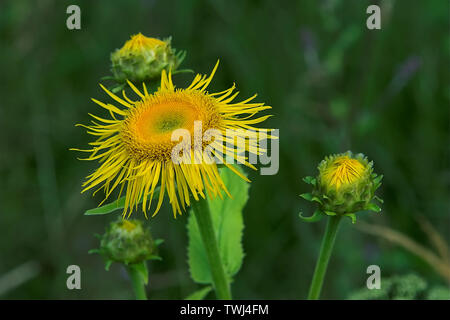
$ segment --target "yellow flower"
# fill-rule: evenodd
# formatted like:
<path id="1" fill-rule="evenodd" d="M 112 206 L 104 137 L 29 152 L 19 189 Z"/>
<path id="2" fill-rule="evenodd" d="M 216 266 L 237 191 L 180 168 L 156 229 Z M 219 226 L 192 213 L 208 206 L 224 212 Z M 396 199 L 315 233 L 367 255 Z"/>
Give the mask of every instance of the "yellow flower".
<path id="1" fill-rule="evenodd" d="M 359 179 L 365 171 L 365 167 L 361 162 L 356 159 L 352 159 L 347 155 L 344 155 L 334 158 L 324 169 L 322 173 L 322 181 L 332 188 L 339 190 L 341 186 L 345 186 L 353 183 Z"/>
<path id="2" fill-rule="evenodd" d="M 99 160 L 100 166 L 96 171 L 87 177 L 83 192 L 95 187 L 104 190 L 107 199 L 115 189 L 120 188 L 119 197 L 126 188 L 126 197 L 123 216 L 130 215 L 142 198 L 142 209 L 146 216 L 158 184 L 160 188 L 157 205 L 153 215 L 158 212 L 163 201 L 164 195 L 168 195 L 175 216 L 190 205 L 191 196 L 197 201 L 200 197 L 205 198 L 206 194 L 222 197 L 222 191 L 229 194 L 219 174 L 217 163 L 213 161 L 197 161 L 204 159 L 205 150 L 211 150 L 211 158 L 217 159 L 244 179 L 248 181 L 246 177 L 239 173 L 226 159 L 230 157 L 247 166 L 256 169 L 245 156 L 236 152 L 236 148 L 249 154 L 260 155 L 264 150 L 259 145 L 260 139 L 273 138 L 267 133 L 270 129 L 259 129 L 252 126 L 267 119 L 270 115 L 254 118 L 256 113 L 271 108 L 261 103 L 250 103 L 256 95 L 240 102 L 232 103 L 238 93 L 233 93 L 235 87 L 216 93 L 209 93 L 205 90 L 210 83 L 217 68 L 217 63 L 210 76 L 197 75 L 186 89 L 175 89 L 170 73 L 162 71 L 160 88 L 153 95 L 148 92 L 144 83 L 142 91 L 138 90 L 131 82 L 127 83 L 141 99 L 132 102 L 122 90 L 123 99 L 117 96 L 100 85 L 110 97 L 125 107 L 124 109 L 92 99 L 96 103 L 109 111 L 111 118 L 105 119 L 91 114 L 95 120 L 92 125 L 84 126 L 98 140 L 90 143 L 94 148 L 87 150 L 78 150 L 92 153 L 86 160 Z M 191 161 L 174 162 L 172 152 L 179 141 L 172 141 L 172 133 L 177 129 L 186 129 L 194 139 L 193 146 L 198 142 L 196 137 L 197 121 L 201 121 L 201 132 L 202 136 L 212 128 L 221 133 L 208 143 L 201 139 L 199 150 L 190 145 L 189 152 L 181 152 L 182 159 Z M 244 148 L 234 138 L 246 140 Z M 230 138 L 227 134 L 231 128 L 236 136 Z M 243 130 L 253 130 L 253 134 Z"/>
<path id="3" fill-rule="evenodd" d="M 121 55 L 134 54 L 139 54 L 144 51 L 148 50 L 152 50 L 156 49 L 156 47 L 160 46 L 164 47 L 167 45 L 164 41 L 154 38 L 147 37 L 139 33 L 140 34 L 133 35 L 130 40 L 127 41 L 121 49 L 118 50 Z"/>

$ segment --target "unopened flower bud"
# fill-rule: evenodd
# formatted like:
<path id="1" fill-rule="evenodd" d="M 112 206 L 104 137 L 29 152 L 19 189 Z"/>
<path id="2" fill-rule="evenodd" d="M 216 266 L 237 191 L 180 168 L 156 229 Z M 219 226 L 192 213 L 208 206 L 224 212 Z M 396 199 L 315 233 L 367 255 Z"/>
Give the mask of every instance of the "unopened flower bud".
<path id="1" fill-rule="evenodd" d="M 311 177 L 307 177 L 303 180 L 313 186 L 312 193 L 303 194 L 302 197 L 310 201 L 318 202 L 320 211 L 328 215 L 349 215 L 354 221 L 354 213 L 361 211 L 368 210 L 379 212 L 381 209 L 371 201 L 375 199 L 382 201 L 381 199 L 375 196 L 375 191 L 381 184 L 382 177 L 373 173 L 373 163 L 369 161 L 363 154 L 358 154 L 354 155 L 349 151 L 345 153 L 333 155 L 327 157 L 321 161 L 318 167 L 319 173 L 316 178 Z"/>
<path id="2" fill-rule="evenodd" d="M 160 77 L 162 69 L 175 71 L 184 58 L 186 52 L 177 52 L 171 48 L 171 39 L 160 40 L 155 38 L 150 38 L 139 33 L 126 42 L 122 48 L 115 51 L 111 54 L 112 70 L 113 75 L 116 81 L 123 84 L 127 79 L 133 82 L 139 82 Z"/>
<path id="3" fill-rule="evenodd" d="M 150 233 L 149 229 L 143 227 L 143 223 L 138 220 L 132 220 L 120 219 L 111 223 L 108 227 L 105 234 L 101 238 L 100 249 L 95 251 L 102 255 L 108 262 L 119 262 L 127 264 L 133 264 L 142 262 L 153 258 L 157 258 L 155 251 L 156 251 L 156 247 Z"/>

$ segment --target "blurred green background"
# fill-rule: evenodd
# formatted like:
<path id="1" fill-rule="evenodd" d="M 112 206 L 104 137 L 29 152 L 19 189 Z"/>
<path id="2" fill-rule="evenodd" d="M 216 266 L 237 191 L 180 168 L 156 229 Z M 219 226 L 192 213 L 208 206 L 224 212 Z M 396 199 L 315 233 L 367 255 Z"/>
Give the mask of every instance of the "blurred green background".
<path id="1" fill-rule="evenodd" d="M 362 213 L 358 220 L 371 225 L 376 224 L 396 230 L 438 257 L 446 269 L 450 268 L 446 243 L 450 243 L 449 52 L 449 1 L 363 1 L 359 0 L 255 1 L 200 0 L 186 1 L 66 1 L 46 0 L 38 1 L 9 0 L 0 2 L 0 265 L 0 299 L 132 299 L 133 293 L 125 272 L 115 263 L 107 273 L 100 257 L 86 252 L 99 244 L 93 233 L 103 233 L 105 225 L 118 215 L 84 217 L 84 211 L 97 205 L 102 195 L 80 194 L 82 180 L 97 167 L 95 163 L 76 161 L 77 153 L 68 151 L 70 147 L 85 147 L 91 138 L 73 124 L 89 122 L 88 112 L 103 113 L 89 98 L 110 101 L 98 86 L 99 78 L 109 74 L 109 54 L 136 33 L 163 38 L 171 35 L 174 48 L 187 50 L 188 54 L 182 66 L 207 74 L 219 57 L 221 64 L 210 91 L 222 91 L 236 81 L 242 99 L 258 92 L 258 100 L 272 106 L 274 116 L 266 122 L 267 127 L 280 128 L 280 168 L 277 175 L 263 176 L 251 171 L 250 199 L 245 209 L 244 264 L 233 285 L 234 297 L 238 299 L 302 299 L 306 297 L 325 224 L 306 224 L 298 218 L 298 211 L 310 212 L 312 207 L 298 196 L 309 189 L 300 178 L 316 174 L 317 163 L 326 155 L 348 150 L 365 153 L 374 163 L 375 171 L 385 177 L 379 194 L 385 201 L 382 214 Z M 448 279 L 419 254 L 380 235 L 370 234 L 346 221 L 342 225 L 328 272 L 322 298 L 345 299 L 366 284 L 366 267 L 373 264 L 380 265 L 382 278 L 414 273 L 430 286 L 448 286 Z M 168 205 L 148 223 L 155 237 L 165 239 L 160 252 L 164 261 L 150 263 L 150 298 L 155 299 L 181 299 L 199 287 L 190 279 L 187 266 L 186 214 L 174 220 Z M 369 4 L 379 4 L 382 10 L 382 30 L 368 30 L 366 9 Z M 66 285 L 66 267 L 72 264 L 80 265 L 82 290 L 67 290 Z M 81 30 L 68 30 L 66 9 L 72 3 L 81 7 Z M 184 74 L 175 79 L 180 86 L 190 81 L 192 76 Z"/>

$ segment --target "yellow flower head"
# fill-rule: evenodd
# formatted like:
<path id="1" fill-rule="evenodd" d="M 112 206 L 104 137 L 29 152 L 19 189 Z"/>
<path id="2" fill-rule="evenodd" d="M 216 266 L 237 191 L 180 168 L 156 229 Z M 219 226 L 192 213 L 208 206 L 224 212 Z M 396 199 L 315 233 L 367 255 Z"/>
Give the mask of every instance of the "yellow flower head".
<path id="1" fill-rule="evenodd" d="M 364 166 L 361 162 L 356 159 L 349 158 L 349 155 L 342 155 L 333 159 L 324 169 L 322 173 L 322 181 L 326 184 L 331 188 L 338 190 L 342 187 L 353 183 L 361 177 L 365 170 Z"/>
<path id="2" fill-rule="evenodd" d="M 105 190 L 105 201 L 117 187 L 120 195 L 125 190 L 126 201 L 123 215 L 130 215 L 142 198 L 142 208 L 145 214 L 150 207 L 157 185 L 160 186 L 157 205 L 153 215 L 157 213 L 163 201 L 164 195 L 168 196 L 175 216 L 188 206 L 193 199 L 205 198 L 206 194 L 222 196 L 222 191 L 229 194 L 221 178 L 215 161 L 202 161 L 206 150 L 210 150 L 212 155 L 205 160 L 217 159 L 248 182 L 247 178 L 238 172 L 226 159 L 230 157 L 240 163 L 255 169 L 242 154 L 236 152 L 236 147 L 240 146 L 240 151 L 258 155 L 265 151 L 258 146 L 261 139 L 271 138 L 267 129 L 259 129 L 252 126 L 265 120 L 270 116 L 254 117 L 258 112 L 271 108 L 261 103 L 249 103 L 257 95 L 240 102 L 233 102 L 237 94 L 233 92 L 235 87 L 216 93 L 209 93 L 205 90 L 210 83 L 217 68 L 217 63 L 210 76 L 198 75 L 186 89 L 175 89 L 170 73 L 162 71 L 160 88 L 154 93 L 150 94 L 143 83 L 143 91 L 137 89 L 131 82 L 127 82 L 140 99 L 133 102 L 122 90 L 123 98 L 117 96 L 102 86 L 108 95 L 125 108 L 92 100 L 110 113 L 111 118 L 107 119 L 92 115 L 95 120 L 92 125 L 84 126 L 97 140 L 90 143 L 94 148 L 87 150 L 78 150 L 92 153 L 86 160 L 99 160 L 100 166 L 96 171 L 87 177 L 83 192 L 95 187 Z M 190 161 L 173 162 L 173 150 L 179 143 L 179 139 L 174 141 L 173 134 L 176 129 L 182 129 L 193 137 L 191 145 L 184 143 L 183 146 L 190 145 L 189 150 L 183 148 L 180 153 L 181 158 Z M 212 130 L 221 133 L 206 141 L 198 137 L 198 132 L 203 136 Z M 235 136 L 231 139 L 226 133 L 233 129 Z M 243 146 L 238 143 L 239 139 L 247 141 Z"/>
<path id="3" fill-rule="evenodd" d="M 133 54 L 139 54 L 143 51 L 148 50 L 153 50 L 159 46 L 165 47 L 167 42 L 154 38 L 147 37 L 139 33 L 140 34 L 133 35 L 130 40 L 126 41 L 123 47 L 119 50 L 120 54 L 124 55 L 132 53 Z"/>

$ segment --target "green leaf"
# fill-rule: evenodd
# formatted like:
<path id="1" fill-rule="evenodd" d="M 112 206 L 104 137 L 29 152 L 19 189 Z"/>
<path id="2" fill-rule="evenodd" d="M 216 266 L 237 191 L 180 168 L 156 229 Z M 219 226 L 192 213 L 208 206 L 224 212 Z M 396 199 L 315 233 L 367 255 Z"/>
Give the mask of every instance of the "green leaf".
<path id="1" fill-rule="evenodd" d="M 147 257 L 147 260 L 155 260 L 162 261 L 162 258 L 159 256 L 155 255 L 151 255 Z"/>
<path id="2" fill-rule="evenodd" d="M 349 214 L 344 214 L 344 216 L 349 217 L 351 220 L 353 225 L 354 223 L 355 225 L 356 219 L 356 215 L 353 213 L 347 213 Z"/>
<path id="3" fill-rule="evenodd" d="M 315 178 L 310 176 L 307 176 L 303 178 L 303 181 L 308 184 L 315 185 L 316 185 L 316 180 Z"/>
<path id="4" fill-rule="evenodd" d="M 310 193 L 302 193 L 304 194 L 300 194 L 300 198 L 301 197 L 306 200 L 309 201 L 315 201 L 321 204 L 322 204 L 322 203 L 321 199 L 316 196 L 314 196 Z"/>
<path id="5" fill-rule="evenodd" d="M 373 203 L 368 203 L 365 208 L 366 210 L 370 210 L 376 212 L 380 212 L 381 210 L 381 208 L 375 204 Z"/>
<path id="6" fill-rule="evenodd" d="M 324 211 L 325 214 L 329 216 L 336 216 L 337 214 L 335 212 L 329 211 Z"/>
<path id="7" fill-rule="evenodd" d="M 310 193 L 302 193 L 304 194 L 300 194 L 300 198 L 301 197 L 306 200 L 308 201 L 312 201 L 313 195 Z"/>
<path id="8" fill-rule="evenodd" d="M 195 72 L 191 69 L 181 69 L 179 70 L 173 71 L 172 73 L 173 75 L 177 74 L 186 73 L 193 73 Z"/>
<path id="9" fill-rule="evenodd" d="M 109 260 L 105 261 L 105 270 L 108 271 L 109 271 L 110 267 L 113 262 L 112 260 Z"/>
<path id="10" fill-rule="evenodd" d="M 103 206 L 87 210 L 84 214 L 87 215 L 101 215 L 110 213 L 115 211 L 115 210 L 123 208 L 125 204 L 125 196 L 121 197 L 121 198 Z"/>
<path id="11" fill-rule="evenodd" d="M 207 287 L 200 289 L 194 292 L 185 298 L 185 300 L 203 300 L 208 294 L 212 289 L 212 287 L 211 286 L 207 286 Z"/>
<path id="12" fill-rule="evenodd" d="M 384 203 L 384 200 L 375 195 L 374 198 L 376 200 L 380 202 L 380 203 Z"/>
<path id="13" fill-rule="evenodd" d="M 299 216 L 303 221 L 308 222 L 310 223 L 319 221 L 323 218 L 324 214 L 321 210 L 317 209 L 313 214 L 312 216 L 308 217 L 303 216 L 302 212 L 299 213 Z"/>
<path id="14" fill-rule="evenodd" d="M 243 229 L 244 227 L 242 211 L 248 199 L 248 194 L 249 184 L 226 167 L 220 170 L 220 176 L 231 195 L 232 199 L 225 195 L 223 199 L 217 196 L 214 200 L 208 197 L 209 206 L 211 213 L 214 227 L 223 264 L 226 272 L 230 279 L 238 272 L 242 264 L 244 255 L 242 244 Z M 194 213 L 190 210 L 187 228 L 189 241 L 188 250 L 188 260 L 191 276 L 196 283 L 211 284 L 212 280 L 206 253 L 200 234 Z M 242 169 L 236 168 L 242 173 Z"/>
<path id="15" fill-rule="evenodd" d="M 119 92 L 125 88 L 126 86 L 126 84 L 119 84 L 109 89 L 111 92 L 115 93 Z"/>
<path id="16" fill-rule="evenodd" d="M 375 176 L 373 179 L 374 186 L 374 190 L 378 189 L 381 185 L 381 181 L 383 177 L 383 175 L 378 175 L 380 176 Z"/>
<path id="17" fill-rule="evenodd" d="M 101 81 L 108 80 L 115 80 L 115 78 L 111 76 L 104 76 L 100 78 Z"/>
<path id="18" fill-rule="evenodd" d="M 381 180 L 383 179 L 383 175 L 378 175 L 380 176 L 375 177 L 373 181 L 374 184 L 377 185 L 381 185 Z"/>
<path id="19" fill-rule="evenodd" d="M 125 196 L 124 196 L 120 198 L 119 199 L 105 205 L 85 211 L 84 215 L 102 215 L 111 213 L 119 209 L 123 209 L 125 205 Z M 159 186 L 155 188 L 154 193 L 158 195 L 160 188 L 160 186 Z M 142 198 L 141 198 L 138 203 L 142 203 Z"/>

